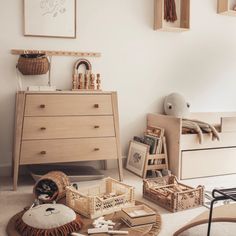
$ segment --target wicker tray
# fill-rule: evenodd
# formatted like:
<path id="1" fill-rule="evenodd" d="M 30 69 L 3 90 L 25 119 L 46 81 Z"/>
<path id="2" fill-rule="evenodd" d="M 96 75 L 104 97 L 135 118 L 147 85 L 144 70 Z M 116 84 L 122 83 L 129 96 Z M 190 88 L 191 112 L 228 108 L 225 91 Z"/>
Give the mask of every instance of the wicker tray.
<path id="1" fill-rule="evenodd" d="M 197 207 L 204 204 L 204 186 L 199 186 L 195 188 L 179 183 L 176 177 L 172 175 L 172 176 L 161 177 L 157 178 L 143 180 L 143 197 L 159 205 L 172 212 L 175 212 L 192 208 Z"/>

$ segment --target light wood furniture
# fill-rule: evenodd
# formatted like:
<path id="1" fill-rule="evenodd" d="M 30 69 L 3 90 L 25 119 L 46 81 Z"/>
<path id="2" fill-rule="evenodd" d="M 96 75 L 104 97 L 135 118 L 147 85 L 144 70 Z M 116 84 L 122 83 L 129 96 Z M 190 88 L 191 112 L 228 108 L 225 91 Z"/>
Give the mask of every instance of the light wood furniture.
<path id="1" fill-rule="evenodd" d="M 236 16 L 236 11 L 234 10 L 233 9 L 236 4 L 236 2 L 231 0 L 218 0 L 217 5 L 217 13 L 224 15 L 232 16 Z"/>
<path id="2" fill-rule="evenodd" d="M 169 169 L 168 164 L 167 150 L 165 137 L 161 137 L 162 141 L 162 145 L 161 152 L 156 154 L 147 154 L 146 160 L 145 162 L 143 178 L 147 178 L 147 172 L 150 170 L 158 170 L 160 171 L 164 169 Z M 152 163 L 154 164 L 149 164 Z"/>
<path id="3" fill-rule="evenodd" d="M 203 177 L 236 173 L 236 140 L 235 123 L 232 127 L 231 133 L 230 130 L 228 121 L 232 123 L 232 119 L 223 119 L 227 117 L 236 117 L 236 112 L 215 113 L 217 112 L 207 113 L 191 113 L 190 118 L 204 121 L 214 125 L 218 125 L 222 127 L 227 127 L 225 132 L 222 131 L 219 133 L 220 141 L 212 141 L 211 135 L 207 134 L 203 134 L 203 143 L 199 144 L 198 134 L 182 134 L 182 119 L 165 115 L 155 114 L 148 114 L 147 119 L 148 125 L 158 126 L 165 129 L 169 162 L 169 167 L 173 174 L 181 179 L 185 179 Z"/>
<path id="4" fill-rule="evenodd" d="M 15 126 L 15 132 L 13 160 L 14 189 L 18 188 L 17 187 L 19 165 L 55 163 L 96 160 L 102 160 L 117 159 L 118 163 L 120 181 L 123 179 L 121 154 L 119 128 L 118 111 L 117 96 L 116 92 L 91 92 L 85 91 L 81 92 L 69 91 L 58 91 L 54 92 L 17 92 L 16 97 Z"/>
<path id="5" fill-rule="evenodd" d="M 154 0 L 154 30 L 172 31 L 176 32 L 180 32 L 189 30 L 190 26 L 190 0 L 176 0 L 176 5 L 177 19 L 174 23 L 168 22 L 164 19 L 164 0 Z"/>

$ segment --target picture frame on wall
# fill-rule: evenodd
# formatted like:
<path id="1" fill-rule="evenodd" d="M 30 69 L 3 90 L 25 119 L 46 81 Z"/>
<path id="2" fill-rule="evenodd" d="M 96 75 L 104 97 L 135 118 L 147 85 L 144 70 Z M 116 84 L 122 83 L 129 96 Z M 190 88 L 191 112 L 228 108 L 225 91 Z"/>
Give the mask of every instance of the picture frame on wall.
<path id="1" fill-rule="evenodd" d="M 143 177 L 143 175 L 144 167 L 147 155 L 149 152 L 149 145 L 148 145 L 134 141 L 130 141 L 130 142 L 127 161 L 126 166 L 127 169 L 132 172 L 139 176 Z"/>
<path id="2" fill-rule="evenodd" d="M 24 22 L 24 36 L 44 37 L 67 38 L 76 38 L 76 0 L 23 0 Z"/>

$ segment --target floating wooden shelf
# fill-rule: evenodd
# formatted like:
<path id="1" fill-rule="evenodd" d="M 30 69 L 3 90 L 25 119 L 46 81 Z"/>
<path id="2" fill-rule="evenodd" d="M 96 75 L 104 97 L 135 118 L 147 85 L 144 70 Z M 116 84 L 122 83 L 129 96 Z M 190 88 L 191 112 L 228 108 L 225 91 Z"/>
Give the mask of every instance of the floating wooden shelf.
<path id="1" fill-rule="evenodd" d="M 236 0 L 218 0 L 217 11 L 218 14 L 226 15 L 231 16 L 236 16 L 236 11 L 234 10 L 233 9 L 234 6 L 236 6 Z"/>
<path id="2" fill-rule="evenodd" d="M 41 50 L 37 50 L 19 49 L 12 49 L 11 52 L 13 55 L 30 54 L 41 54 L 39 53 L 46 54 L 48 56 L 70 56 L 87 57 L 100 57 L 101 55 L 101 53 L 95 52 L 86 52 L 68 51 L 57 51 Z"/>
<path id="3" fill-rule="evenodd" d="M 176 32 L 181 32 L 189 30 L 190 26 L 190 22 L 189 18 L 190 14 L 190 0 L 176 0 L 177 22 L 176 20 L 174 23 L 168 22 L 164 19 L 164 0 L 154 0 L 154 30 L 158 30 Z"/>

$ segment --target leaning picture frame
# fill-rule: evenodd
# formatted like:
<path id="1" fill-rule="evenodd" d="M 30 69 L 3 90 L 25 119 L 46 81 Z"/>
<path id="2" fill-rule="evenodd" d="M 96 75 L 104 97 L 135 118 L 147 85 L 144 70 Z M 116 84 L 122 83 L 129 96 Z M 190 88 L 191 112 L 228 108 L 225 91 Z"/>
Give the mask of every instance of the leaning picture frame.
<path id="1" fill-rule="evenodd" d="M 143 177 L 144 166 L 146 161 L 146 158 L 149 152 L 149 145 L 148 145 L 134 141 L 130 141 L 130 142 L 127 161 L 126 165 L 126 169 L 127 169 L 132 172 L 141 177 Z"/>
<path id="2" fill-rule="evenodd" d="M 24 29 L 24 36 L 43 37 L 68 38 L 76 38 L 76 0 L 59 0 L 61 1 L 53 0 L 23 0 Z"/>

